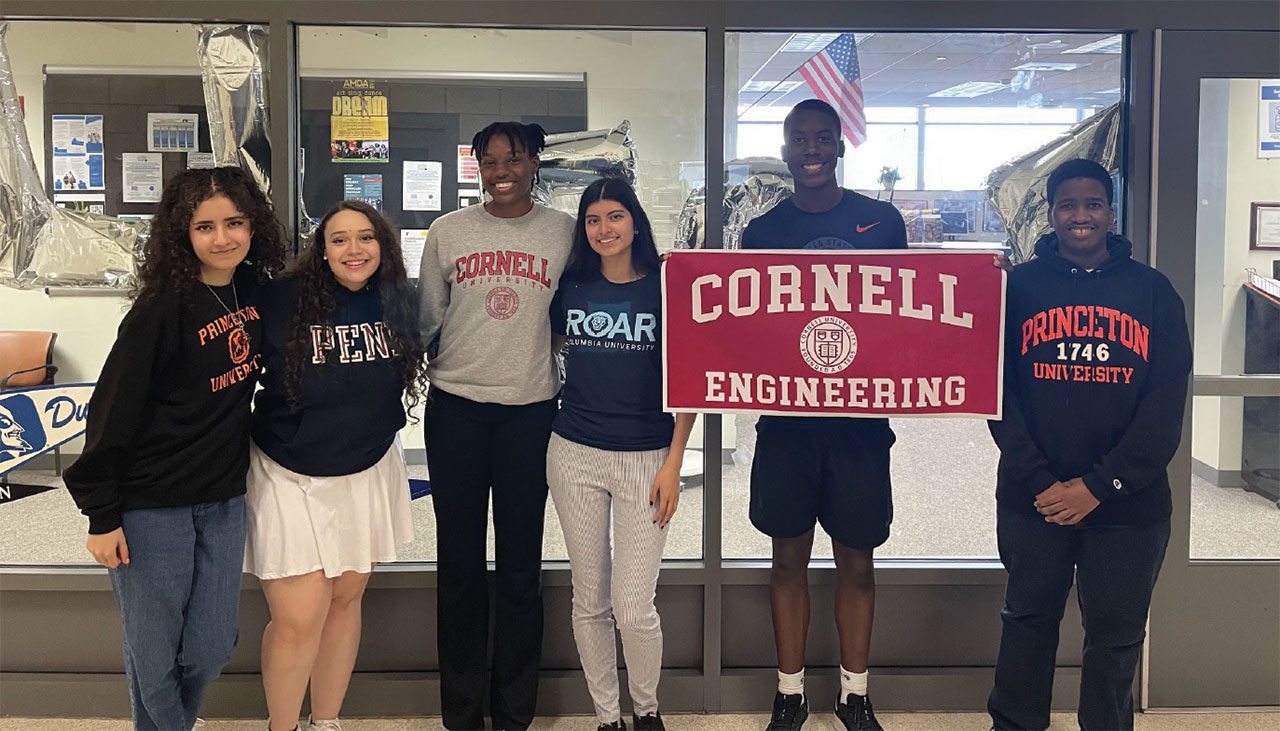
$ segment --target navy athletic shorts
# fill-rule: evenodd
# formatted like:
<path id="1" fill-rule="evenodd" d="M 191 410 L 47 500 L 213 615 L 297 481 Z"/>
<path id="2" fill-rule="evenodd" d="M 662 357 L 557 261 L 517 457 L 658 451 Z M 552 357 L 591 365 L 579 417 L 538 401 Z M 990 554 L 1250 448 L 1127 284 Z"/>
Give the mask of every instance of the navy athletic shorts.
<path id="1" fill-rule="evenodd" d="M 818 521 L 829 535 L 845 547 L 868 551 L 887 541 L 893 513 L 889 461 L 895 437 L 886 419 L 843 419 L 784 417 L 762 417 L 757 424 L 757 440 L 751 475 L 750 520 L 757 529 L 774 538 L 793 538 L 810 531 Z"/>

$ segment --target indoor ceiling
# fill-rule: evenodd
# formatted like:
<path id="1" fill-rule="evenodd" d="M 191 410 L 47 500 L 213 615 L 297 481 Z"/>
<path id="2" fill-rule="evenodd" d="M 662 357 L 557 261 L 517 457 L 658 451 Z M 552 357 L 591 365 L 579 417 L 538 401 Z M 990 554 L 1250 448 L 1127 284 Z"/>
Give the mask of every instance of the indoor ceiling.
<path id="1" fill-rule="evenodd" d="M 980 107 L 1093 107 L 1109 105 L 1119 100 L 1123 76 L 1119 34 L 1010 33 L 885 33 L 856 34 L 865 104 L 872 107 L 949 106 Z M 811 95 L 797 70 L 836 34 L 736 33 L 739 107 L 787 107 Z M 930 96 L 951 88 L 953 93 L 995 89 L 977 96 Z M 989 82 L 981 86 L 957 87 L 971 82 Z"/>

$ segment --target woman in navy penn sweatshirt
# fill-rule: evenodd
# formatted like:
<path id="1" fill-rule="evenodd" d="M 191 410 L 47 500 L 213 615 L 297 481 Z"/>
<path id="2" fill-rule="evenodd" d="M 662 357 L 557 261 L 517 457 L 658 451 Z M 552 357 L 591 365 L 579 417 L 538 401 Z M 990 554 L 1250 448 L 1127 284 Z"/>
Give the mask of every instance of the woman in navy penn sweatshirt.
<path id="1" fill-rule="evenodd" d="M 999 554 L 1009 574 L 995 684 L 987 705 L 995 728 L 1042 729 L 1047 728 L 1059 624 L 1072 583 L 1076 582 L 1085 628 L 1079 718 L 1081 729 L 1133 728 L 1132 682 L 1140 654 L 1152 592 L 1169 537 L 1171 500 L 1166 470 L 1180 442 L 1192 352 L 1182 301 L 1165 275 L 1131 258 L 1132 243 L 1108 231 L 1114 220 L 1112 179 L 1098 163 L 1077 159 L 1062 164 L 1048 177 L 1047 192 L 1053 231 L 1037 241 L 1034 259 L 1014 269 L 1008 279 L 1004 418 L 989 425 L 1001 453 L 997 485 Z"/>

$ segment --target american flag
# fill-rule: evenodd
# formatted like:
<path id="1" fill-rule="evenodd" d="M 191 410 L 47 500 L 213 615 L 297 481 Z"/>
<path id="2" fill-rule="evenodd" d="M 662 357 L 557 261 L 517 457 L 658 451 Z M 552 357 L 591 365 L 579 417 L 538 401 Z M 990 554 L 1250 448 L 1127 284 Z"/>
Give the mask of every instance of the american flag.
<path id="1" fill-rule="evenodd" d="M 801 75 L 818 98 L 830 104 L 838 113 L 842 121 L 843 134 L 855 147 L 866 140 L 866 123 L 863 106 L 863 96 L 854 33 L 842 33 L 799 69 Z"/>

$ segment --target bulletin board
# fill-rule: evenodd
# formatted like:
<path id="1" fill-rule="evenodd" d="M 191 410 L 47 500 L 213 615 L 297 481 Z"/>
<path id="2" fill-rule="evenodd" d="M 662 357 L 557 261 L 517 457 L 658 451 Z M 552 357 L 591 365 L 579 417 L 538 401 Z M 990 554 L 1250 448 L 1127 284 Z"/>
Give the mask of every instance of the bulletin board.
<path id="1" fill-rule="evenodd" d="M 302 192 L 307 214 L 317 220 L 336 202 L 343 199 L 353 184 L 365 183 L 368 190 L 379 190 L 374 181 L 380 175 L 381 210 L 402 229 L 427 229 L 436 218 L 459 207 L 459 191 L 479 190 L 479 183 L 458 183 L 458 147 L 469 145 L 474 134 L 495 120 L 539 124 L 550 134 L 587 129 L 586 81 L 552 81 L 392 78 L 363 77 L 385 97 L 388 132 L 385 159 L 380 150 L 361 160 L 336 160 L 331 144 L 335 138 L 331 125 L 335 97 L 357 77 L 304 78 L 300 82 L 301 101 L 299 118 L 304 170 Z M 440 211 L 404 210 L 403 179 L 406 162 L 441 162 Z"/>
<path id="2" fill-rule="evenodd" d="M 46 192 L 53 201 L 68 191 L 88 198 L 96 194 L 103 195 L 103 213 L 114 216 L 154 214 L 157 203 L 125 203 L 123 183 L 123 153 L 148 153 L 148 114 L 174 114 L 197 115 L 197 127 L 194 142 L 197 151 L 210 152 L 209 130 L 201 77 L 195 73 L 188 75 L 90 74 L 56 72 L 47 70 L 44 84 L 44 163 Z M 102 115 L 103 180 L 104 190 L 66 191 L 53 189 L 53 120 L 56 115 Z M 156 152 L 160 155 L 162 181 L 166 182 L 187 167 L 187 152 Z"/>

